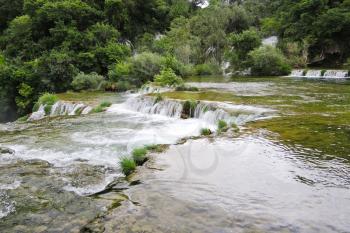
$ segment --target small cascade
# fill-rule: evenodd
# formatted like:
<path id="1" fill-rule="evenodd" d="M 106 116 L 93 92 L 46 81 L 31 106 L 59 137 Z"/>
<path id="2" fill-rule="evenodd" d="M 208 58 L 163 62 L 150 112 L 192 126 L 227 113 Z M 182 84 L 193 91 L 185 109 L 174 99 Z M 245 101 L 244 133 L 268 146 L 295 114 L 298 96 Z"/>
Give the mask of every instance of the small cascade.
<path id="1" fill-rule="evenodd" d="M 153 97 L 136 97 L 128 100 L 125 105 L 129 109 L 146 114 L 156 114 L 176 118 L 196 118 L 215 126 L 219 120 L 223 120 L 229 123 L 234 123 L 240 125 L 250 121 L 271 116 L 266 114 L 272 111 L 268 109 L 239 105 L 226 104 L 214 102 L 197 102 L 194 108 L 185 110 L 184 105 L 185 101 L 171 100 L 165 100 L 157 101 L 157 99 Z"/>
<path id="2" fill-rule="evenodd" d="M 297 70 L 292 70 L 291 74 L 289 75 L 292 77 L 303 77 L 304 75 L 304 70 L 300 69 L 295 69 Z"/>
<path id="3" fill-rule="evenodd" d="M 28 119 L 28 121 L 34 121 L 39 120 L 44 118 L 46 114 L 45 111 L 45 105 L 40 105 L 39 109 L 35 112 L 32 113 Z"/>
<path id="4" fill-rule="evenodd" d="M 339 79 L 344 79 L 349 77 L 349 72 L 345 70 L 328 70 L 324 71 L 320 70 L 308 70 L 304 76 L 305 70 L 299 69 L 294 69 L 296 70 L 292 70 L 291 75 L 290 73 L 289 77 L 296 77 L 315 78 L 319 78 L 334 79 L 338 78 Z M 323 76 L 322 74 L 323 72 Z"/>
<path id="5" fill-rule="evenodd" d="M 320 70 L 308 70 L 305 76 L 305 77 L 310 78 L 321 78 L 322 76 L 322 71 Z"/>
<path id="6" fill-rule="evenodd" d="M 51 108 L 50 112 L 48 113 L 45 111 L 46 105 L 40 105 L 38 111 L 32 113 L 30 117 L 29 116 L 28 121 L 34 121 L 42 119 L 47 116 L 63 116 L 67 115 L 71 116 L 80 114 L 85 115 L 91 112 L 92 108 L 82 103 L 73 103 L 71 102 L 57 101 Z"/>
<path id="7" fill-rule="evenodd" d="M 183 109 L 183 105 L 180 102 L 171 100 L 167 100 L 159 101 L 158 102 L 156 98 L 148 97 L 143 97 L 139 98 L 133 98 L 128 100 L 126 104 L 128 107 L 135 111 L 147 114 L 155 114 L 162 115 L 170 117 L 180 118 Z"/>
<path id="8" fill-rule="evenodd" d="M 194 113 L 194 118 L 202 119 L 203 120 L 211 124 L 216 124 L 219 120 L 223 120 L 227 122 L 231 122 L 232 121 L 232 117 L 229 113 L 222 109 L 216 108 L 213 104 L 207 103 L 198 103 L 196 107 Z"/>
<path id="9" fill-rule="evenodd" d="M 327 70 L 324 74 L 323 78 L 347 78 L 348 76 L 348 71 L 340 70 Z"/>
<path id="10" fill-rule="evenodd" d="M 75 115 L 80 112 L 82 112 L 83 109 L 87 107 L 87 106 L 81 103 L 72 103 L 60 101 L 59 101 L 53 105 L 51 111 L 50 116 L 54 116 L 71 115 Z"/>

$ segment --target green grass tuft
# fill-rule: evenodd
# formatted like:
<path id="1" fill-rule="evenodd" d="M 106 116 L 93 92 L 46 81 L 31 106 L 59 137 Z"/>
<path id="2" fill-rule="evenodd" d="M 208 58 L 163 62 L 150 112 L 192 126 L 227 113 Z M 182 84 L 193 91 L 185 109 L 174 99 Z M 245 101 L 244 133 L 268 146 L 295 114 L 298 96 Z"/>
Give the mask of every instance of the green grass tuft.
<path id="1" fill-rule="evenodd" d="M 206 136 L 213 134 L 212 133 L 210 129 L 206 128 L 202 128 L 201 131 L 201 135 Z"/>
<path id="2" fill-rule="evenodd" d="M 103 108 L 106 108 L 111 106 L 113 104 L 111 102 L 105 101 L 103 102 L 99 105 Z"/>
<path id="3" fill-rule="evenodd" d="M 137 165 L 142 165 L 147 159 L 147 149 L 145 148 L 137 148 L 133 150 L 132 155 L 133 160 L 135 161 Z"/>
<path id="4" fill-rule="evenodd" d="M 119 164 L 122 170 L 123 174 L 127 176 L 133 173 L 136 169 L 136 165 L 135 161 L 131 158 L 127 157 L 122 157 L 119 162 Z"/>
<path id="5" fill-rule="evenodd" d="M 224 132 L 228 130 L 228 126 L 227 122 L 223 121 L 224 120 L 219 120 L 218 123 L 218 128 L 219 132 Z"/>

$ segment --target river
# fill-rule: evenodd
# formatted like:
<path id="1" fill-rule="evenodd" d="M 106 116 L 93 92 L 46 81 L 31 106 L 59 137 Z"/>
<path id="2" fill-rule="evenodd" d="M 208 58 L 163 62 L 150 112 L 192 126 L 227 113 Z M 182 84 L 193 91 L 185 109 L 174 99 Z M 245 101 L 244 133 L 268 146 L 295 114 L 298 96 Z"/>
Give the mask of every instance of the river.
<path id="1" fill-rule="evenodd" d="M 166 100 L 156 103 L 152 96 L 137 94 L 116 94 L 108 98 L 113 104 L 106 112 L 81 116 L 57 117 L 29 123 L 13 123 L 0 125 L 0 146 L 12 149 L 15 154 L 0 154 L 0 232 L 350 232 L 350 83 L 346 81 L 327 81 L 286 78 L 238 78 L 232 79 L 197 77 L 188 80 L 188 85 L 199 87 L 200 92 L 176 92 L 167 90 L 162 95 Z M 117 162 L 120 158 L 131 153 L 134 148 L 151 144 L 167 144 L 170 148 L 160 153 L 153 153 L 150 161 L 128 180 L 124 179 Z M 216 123 L 220 118 L 239 126 L 240 132 L 231 132 L 209 137 L 198 137 L 202 128 L 216 129 Z M 182 102 L 189 99 L 202 101 L 197 106 L 191 119 L 181 119 Z"/>

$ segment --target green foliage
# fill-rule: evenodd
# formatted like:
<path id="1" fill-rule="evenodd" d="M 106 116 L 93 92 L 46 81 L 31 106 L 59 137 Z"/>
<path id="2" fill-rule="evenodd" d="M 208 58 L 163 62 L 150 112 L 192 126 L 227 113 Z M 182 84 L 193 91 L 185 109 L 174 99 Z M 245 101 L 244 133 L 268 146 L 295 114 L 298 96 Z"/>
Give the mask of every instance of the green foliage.
<path id="1" fill-rule="evenodd" d="M 153 81 L 153 77 L 159 73 L 162 67 L 162 57 L 158 54 L 146 52 L 142 53 L 134 56 L 131 60 L 132 78 L 135 83 L 135 84 L 140 85 L 147 82 L 148 81 Z"/>
<path id="2" fill-rule="evenodd" d="M 94 108 L 93 108 L 91 112 L 94 113 L 98 113 L 105 112 L 107 108 L 111 106 L 112 104 L 111 102 L 105 101 L 104 101 Z"/>
<path id="3" fill-rule="evenodd" d="M 194 116 L 194 113 L 198 103 L 196 102 L 198 101 L 192 100 L 186 100 L 183 104 L 183 110 L 182 112 L 183 116 L 182 116 L 183 118 L 192 117 Z"/>
<path id="4" fill-rule="evenodd" d="M 104 108 L 110 107 L 112 104 L 111 102 L 105 101 L 101 103 L 100 106 Z"/>
<path id="5" fill-rule="evenodd" d="M 59 102 L 59 100 L 58 96 L 55 95 L 50 93 L 46 93 L 41 96 L 40 97 L 34 106 L 32 111 L 34 112 L 38 110 L 41 105 L 45 105 L 44 110 L 46 114 L 46 115 L 50 114 L 52 107 L 58 100 Z"/>
<path id="6" fill-rule="evenodd" d="M 76 76 L 74 77 L 72 82 L 71 84 L 74 90 L 78 91 L 85 90 L 97 90 L 100 86 L 102 82 L 104 79 L 104 77 L 95 73 L 85 74 L 82 72 L 81 72 Z"/>
<path id="7" fill-rule="evenodd" d="M 197 75 L 214 75 L 221 74 L 221 69 L 219 65 L 212 63 L 204 63 L 206 64 L 202 64 L 196 65 L 194 68 L 196 76 Z"/>
<path id="8" fill-rule="evenodd" d="M 270 76 L 287 75 L 291 72 L 291 68 L 284 56 L 279 50 L 273 47 L 269 46 L 264 46 L 259 48 L 258 48 L 249 53 L 250 63 L 252 70 L 252 75 L 265 75 Z"/>
<path id="9" fill-rule="evenodd" d="M 132 157 L 136 164 L 138 165 L 142 165 L 147 159 L 147 149 L 145 148 L 137 148 L 132 151 Z"/>
<path id="10" fill-rule="evenodd" d="M 261 44 L 261 38 L 258 33 L 256 29 L 248 29 L 250 30 L 246 30 L 241 33 L 234 33 L 230 35 L 229 39 L 229 43 L 232 47 L 233 49 L 228 51 L 226 55 L 231 63 L 231 64 L 236 70 L 239 69 L 246 68 L 246 66 L 247 54 L 254 49 L 260 46 Z"/>
<path id="11" fill-rule="evenodd" d="M 166 68 L 161 71 L 160 74 L 155 76 L 154 81 L 157 85 L 164 86 L 174 86 L 182 84 L 183 82 L 182 78 L 177 76 L 174 71 L 170 68 Z"/>
<path id="12" fill-rule="evenodd" d="M 163 99 L 163 96 L 159 93 L 156 94 L 155 103 L 157 103 L 163 101 L 164 97 Z"/>
<path id="13" fill-rule="evenodd" d="M 115 82 L 126 79 L 130 75 L 131 71 L 131 64 L 128 62 L 120 62 L 122 63 L 118 63 L 112 66 L 113 67 L 109 70 L 108 75 L 109 80 Z"/>
<path id="14" fill-rule="evenodd" d="M 39 98 L 37 102 L 41 105 L 53 105 L 59 100 L 58 96 L 50 93 L 46 93 L 44 94 Z"/>
<path id="15" fill-rule="evenodd" d="M 212 131 L 210 129 L 206 128 L 202 128 L 200 132 L 202 136 L 203 135 L 204 136 L 208 136 L 212 134 Z"/>
<path id="16" fill-rule="evenodd" d="M 224 132 L 228 130 L 228 125 L 226 121 L 220 120 L 218 122 L 218 132 Z"/>
<path id="17" fill-rule="evenodd" d="M 135 161 L 131 158 L 127 157 L 124 157 L 120 158 L 119 164 L 122 170 L 123 174 L 127 176 L 133 173 L 136 169 L 136 165 Z"/>

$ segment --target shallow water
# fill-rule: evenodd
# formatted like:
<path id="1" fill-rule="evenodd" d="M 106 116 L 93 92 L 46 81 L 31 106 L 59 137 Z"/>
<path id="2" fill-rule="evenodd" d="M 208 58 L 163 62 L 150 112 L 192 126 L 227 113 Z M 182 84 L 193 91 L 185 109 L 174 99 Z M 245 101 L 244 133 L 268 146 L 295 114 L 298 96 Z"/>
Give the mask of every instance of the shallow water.
<path id="1" fill-rule="evenodd" d="M 194 99 L 211 102 L 232 114 L 232 122 L 239 123 L 242 134 L 230 136 L 218 136 L 214 139 L 189 140 L 184 145 L 172 145 L 168 151 L 155 156 L 155 162 L 148 165 L 131 186 L 120 178 L 119 157 L 130 154 L 133 148 L 149 144 L 174 144 L 181 138 L 199 135 L 201 127 L 216 128 L 210 117 L 200 117 L 183 120 L 171 110 L 176 104 L 163 104 L 151 110 L 148 103 L 133 101 L 139 94 L 109 95 L 105 97 L 114 104 L 104 113 L 81 116 L 59 117 L 28 123 L 0 124 L 0 146 L 13 149 L 16 154 L 0 154 L 0 232 L 124 232 L 347 232 L 350 227 L 349 223 L 350 207 L 350 127 L 350 85 L 347 81 L 338 82 L 266 77 L 267 78 L 235 79 L 192 78 L 189 84 L 201 88 L 201 92 L 168 92 L 161 95 L 181 100 Z M 79 98 L 71 93 L 64 97 Z"/>

